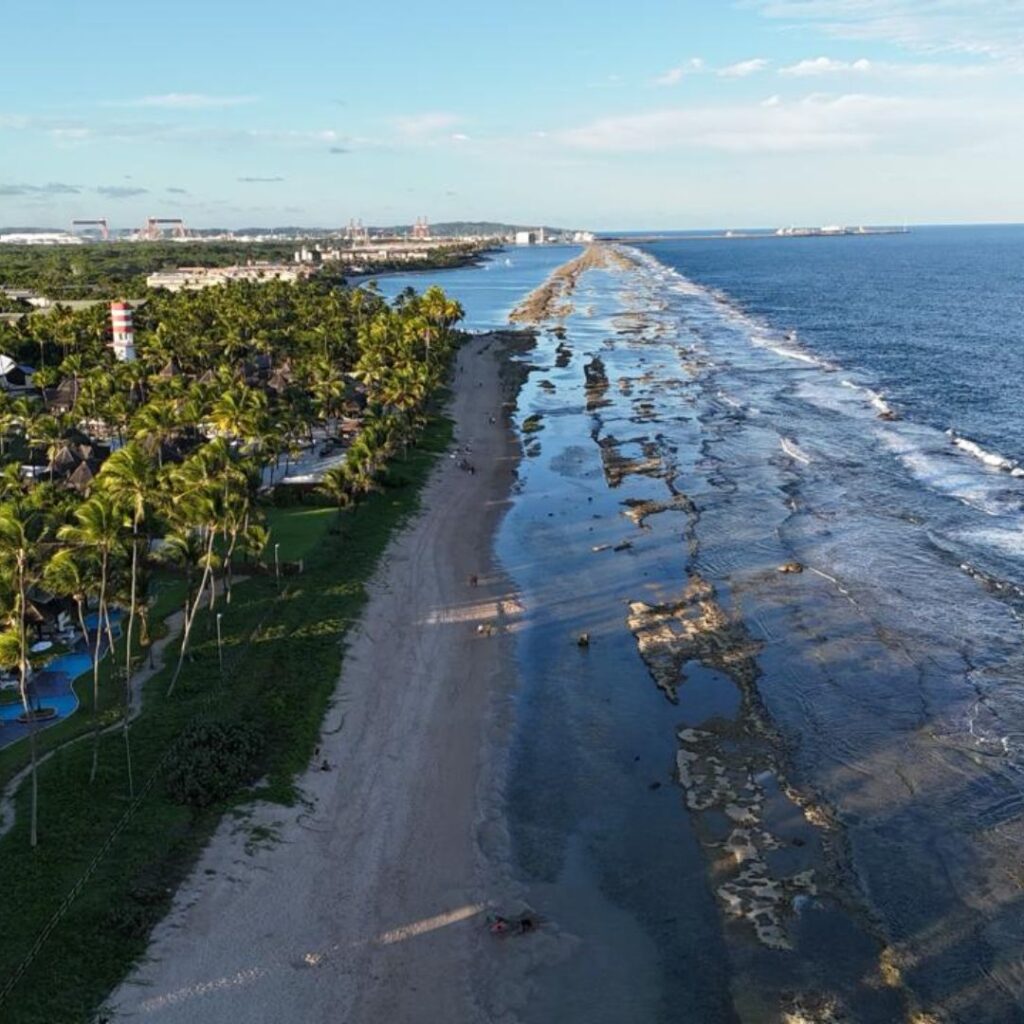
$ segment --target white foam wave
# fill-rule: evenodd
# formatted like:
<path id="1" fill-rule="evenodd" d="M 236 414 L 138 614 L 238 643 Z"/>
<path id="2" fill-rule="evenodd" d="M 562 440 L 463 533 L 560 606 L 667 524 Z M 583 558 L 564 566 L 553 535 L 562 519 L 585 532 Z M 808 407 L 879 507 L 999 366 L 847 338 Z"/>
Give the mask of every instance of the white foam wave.
<path id="1" fill-rule="evenodd" d="M 988 451 L 977 443 L 965 437 L 960 436 L 950 429 L 947 433 L 955 447 L 971 455 L 986 465 L 1009 474 L 1015 477 L 1024 477 L 1024 470 L 1017 461 L 1006 457 L 997 452 Z"/>
<path id="2" fill-rule="evenodd" d="M 913 433 L 888 430 L 879 432 L 878 436 L 913 476 L 931 489 L 955 498 L 968 506 L 995 518 L 1020 512 L 1022 495 L 1008 489 L 1004 481 L 1000 481 L 976 467 L 973 462 L 938 446 L 938 439 L 942 435 L 933 434 L 925 428 L 919 428 Z"/>
<path id="3" fill-rule="evenodd" d="M 796 332 L 790 330 L 781 341 L 775 332 L 767 332 L 754 321 L 744 314 L 737 312 L 733 318 L 741 321 L 750 332 L 750 341 L 756 347 L 770 351 L 781 357 L 815 367 L 827 372 L 833 372 L 837 369 L 834 364 L 800 347 L 796 342 Z"/>
<path id="4" fill-rule="evenodd" d="M 963 542 L 993 549 L 998 551 L 1002 554 L 1019 558 L 1024 557 L 1024 530 L 1018 529 L 1001 529 L 993 527 L 961 532 L 956 536 Z"/>
<path id="5" fill-rule="evenodd" d="M 866 386 L 860 385 L 844 378 L 840 384 L 849 389 L 862 393 L 866 396 L 869 403 L 881 417 L 888 419 L 896 418 L 895 412 L 887 402 L 882 394 Z"/>
<path id="6" fill-rule="evenodd" d="M 759 346 L 767 349 L 782 357 L 806 363 L 812 365 L 825 367 L 823 361 L 805 352 L 769 342 L 763 343 L 754 342 Z"/>
<path id="7" fill-rule="evenodd" d="M 893 416 L 894 412 L 881 394 L 867 387 L 865 390 L 871 404 L 881 416 Z"/>
<path id="8" fill-rule="evenodd" d="M 801 449 L 795 441 L 789 438 L 784 437 L 780 439 L 780 446 L 784 453 L 793 459 L 807 465 L 811 464 L 811 459 L 809 455 Z"/>

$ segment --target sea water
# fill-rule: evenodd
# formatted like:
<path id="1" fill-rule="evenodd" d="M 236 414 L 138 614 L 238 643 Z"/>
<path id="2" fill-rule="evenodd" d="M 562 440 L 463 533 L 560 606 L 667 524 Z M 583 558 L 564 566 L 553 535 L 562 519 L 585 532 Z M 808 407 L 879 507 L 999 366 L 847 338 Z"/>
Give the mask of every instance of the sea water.
<path id="1" fill-rule="evenodd" d="M 1024 231 L 996 229 L 928 229 L 896 236 L 662 242 L 631 253 L 631 272 L 594 271 L 583 278 L 565 323 L 568 365 L 556 362 L 557 335 L 541 330 L 518 416 L 540 415 L 543 428 L 529 439 L 513 504 L 497 538 L 500 559 L 522 593 L 527 618 L 517 636 L 519 687 L 508 804 L 517 871 L 533 900 L 577 950 L 534 970 L 530 1020 L 730 1021 L 755 1011 L 782 1014 L 790 994 L 824 995 L 858 1020 L 893 1021 L 903 993 L 964 1021 L 1020 1021 L 1024 942 L 1016 867 L 1024 834 L 1024 661 L 1021 650 L 1024 433 L 1019 416 Z M 630 601 L 673 601 L 694 573 L 713 585 L 718 600 L 757 646 L 757 697 L 788 783 L 828 807 L 831 825 L 803 846 L 826 891 L 788 920 L 792 951 L 761 950 L 742 921 L 730 920 L 707 873 L 714 822 L 692 822 L 673 780 L 676 730 L 706 712 L 709 680 L 699 681 L 691 708 L 684 683 L 674 706 L 655 687 L 625 625 Z M 654 448 L 674 488 L 691 499 L 696 513 L 656 515 L 642 532 L 623 517 L 624 501 L 666 498 L 666 479 L 633 473 L 613 485 L 603 469 L 602 444 L 634 459 Z M 469 305 L 478 324 L 493 325 L 514 304 L 506 293 L 482 296 L 479 268 L 436 279 Z M 805 819 L 768 771 L 759 770 L 768 828 L 785 839 Z M 524 292 L 545 276 L 548 250 L 517 253 Z M 903 975 L 892 989 L 879 981 L 878 965 L 887 945 L 898 952 Z M 585 388 L 583 365 L 600 357 L 611 385 L 597 398 Z M 712 709 L 726 715 L 737 701 L 718 677 Z M 841 862 L 842 883 L 829 884 L 829 857 Z M 793 560 L 805 571 L 783 576 L 777 567 Z M 573 642 L 581 630 L 593 638 L 585 651 Z"/>

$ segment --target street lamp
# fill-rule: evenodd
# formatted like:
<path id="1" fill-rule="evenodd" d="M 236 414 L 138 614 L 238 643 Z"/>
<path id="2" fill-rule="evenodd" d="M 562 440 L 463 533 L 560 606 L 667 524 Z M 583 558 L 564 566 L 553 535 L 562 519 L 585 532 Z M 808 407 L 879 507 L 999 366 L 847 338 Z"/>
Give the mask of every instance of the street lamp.
<path id="1" fill-rule="evenodd" d="M 280 565 L 279 552 L 280 544 L 275 542 L 274 549 L 275 577 L 278 588 L 280 587 Z"/>

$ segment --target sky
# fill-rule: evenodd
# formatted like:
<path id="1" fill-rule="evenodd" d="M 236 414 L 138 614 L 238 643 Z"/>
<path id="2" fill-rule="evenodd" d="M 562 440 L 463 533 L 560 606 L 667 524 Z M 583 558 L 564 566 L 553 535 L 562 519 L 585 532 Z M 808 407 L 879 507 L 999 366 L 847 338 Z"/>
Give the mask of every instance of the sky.
<path id="1" fill-rule="evenodd" d="M 67 227 L 73 217 L 106 217 L 113 227 L 136 227 L 149 216 L 180 217 L 196 227 L 277 225 L 340 226 L 357 217 L 369 224 L 481 219 L 603 230 L 1024 221 L 1024 0 L 434 0 L 299 0 L 90 0 L 7 0 L 0 35 L 0 225 Z"/>

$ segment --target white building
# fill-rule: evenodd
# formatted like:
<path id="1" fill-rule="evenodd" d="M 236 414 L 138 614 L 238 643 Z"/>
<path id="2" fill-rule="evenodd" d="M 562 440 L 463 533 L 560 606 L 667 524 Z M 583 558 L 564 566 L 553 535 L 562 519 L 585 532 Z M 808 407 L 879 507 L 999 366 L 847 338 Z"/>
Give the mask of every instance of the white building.
<path id="1" fill-rule="evenodd" d="M 112 328 L 112 347 L 116 358 L 122 362 L 131 362 L 135 360 L 134 335 L 132 309 L 128 303 L 121 301 L 115 301 L 110 303 L 110 312 Z"/>
<path id="2" fill-rule="evenodd" d="M 294 282 L 312 272 L 312 268 L 306 265 L 253 263 L 242 266 L 214 267 L 184 267 L 152 274 L 147 277 L 147 286 L 175 292 L 183 290 L 198 290 L 235 281 L 265 282 L 271 280 Z"/>
<path id="3" fill-rule="evenodd" d="M 0 244 L 41 245 L 81 245 L 85 243 L 82 238 L 62 232 L 21 232 L 0 234 Z"/>

